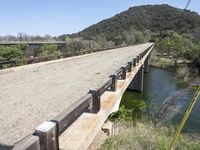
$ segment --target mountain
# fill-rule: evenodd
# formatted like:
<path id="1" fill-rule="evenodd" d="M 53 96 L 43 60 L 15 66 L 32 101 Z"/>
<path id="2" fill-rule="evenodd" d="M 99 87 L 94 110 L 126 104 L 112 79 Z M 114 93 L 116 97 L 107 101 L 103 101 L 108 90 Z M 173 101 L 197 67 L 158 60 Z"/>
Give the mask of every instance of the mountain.
<path id="1" fill-rule="evenodd" d="M 199 14 L 195 12 L 191 12 L 190 10 L 186 10 L 175 8 L 166 4 L 161 5 L 148 5 L 132 7 L 128 9 L 128 10 L 116 15 L 113 17 L 102 21 L 96 24 L 91 26 L 76 34 L 71 35 L 71 37 L 82 37 L 88 40 L 92 38 L 92 37 L 96 37 L 101 35 L 105 36 L 107 40 L 113 40 L 113 37 L 124 35 L 124 32 L 129 32 L 134 30 L 137 31 L 147 31 L 155 33 L 159 33 L 163 31 L 169 30 L 174 31 L 178 33 L 184 34 L 188 34 L 192 39 L 200 39 L 200 18 Z"/>

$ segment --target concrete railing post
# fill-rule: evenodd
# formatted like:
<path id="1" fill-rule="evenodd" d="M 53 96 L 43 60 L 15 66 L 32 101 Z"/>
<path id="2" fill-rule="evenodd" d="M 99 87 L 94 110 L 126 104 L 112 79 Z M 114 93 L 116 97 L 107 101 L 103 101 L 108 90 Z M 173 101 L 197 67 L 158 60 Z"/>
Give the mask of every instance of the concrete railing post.
<path id="1" fill-rule="evenodd" d="M 142 54 L 139 54 L 140 61 L 142 58 Z"/>
<path id="2" fill-rule="evenodd" d="M 128 72 L 131 72 L 132 70 L 132 62 L 128 62 Z"/>
<path id="3" fill-rule="evenodd" d="M 141 57 L 137 56 L 137 63 L 139 63 L 140 58 Z"/>
<path id="4" fill-rule="evenodd" d="M 137 62 L 137 58 L 133 58 L 133 67 L 136 67 Z"/>
<path id="5" fill-rule="evenodd" d="M 16 67 L 16 62 L 15 59 L 12 63 L 12 67 Z"/>
<path id="6" fill-rule="evenodd" d="M 100 109 L 100 94 L 99 90 L 93 89 L 92 89 L 88 92 L 92 94 L 92 102 L 91 113 L 98 113 Z"/>
<path id="7" fill-rule="evenodd" d="M 117 87 L 117 79 L 115 74 L 114 74 L 109 77 L 112 79 L 112 83 L 110 89 L 110 91 L 116 91 Z"/>
<path id="8" fill-rule="evenodd" d="M 122 71 L 122 75 L 121 79 L 124 80 L 126 79 L 126 67 L 123 66 L 121 67 Z"/>
<path id="9" fill-rule="evenodd" d="M 39 136 L 40 146 L 40 150 L 59 150 L 58 136 L 57 131 L 57 126 L 55 122 L 54 122 L 47 121 L 43 123 L 36 128 L 36 130 L 35 135 Z"/>

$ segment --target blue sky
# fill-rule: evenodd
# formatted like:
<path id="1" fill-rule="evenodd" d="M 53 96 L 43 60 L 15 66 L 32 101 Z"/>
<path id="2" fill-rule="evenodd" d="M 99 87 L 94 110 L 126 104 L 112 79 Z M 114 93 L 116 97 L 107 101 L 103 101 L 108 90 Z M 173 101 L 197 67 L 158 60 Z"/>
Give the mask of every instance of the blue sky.
<path id="1" fill-rule="evenodd" d="M 79 31 L 89 26 L 102 20 L 110 17 L 118 13 L 126 10 L 130 7 L 134 6 L 150 4 L 168 4 L 172 6 L 180 8 L 184 8 L 186 4 L 187 0 L 0 0 L 0 35 L 9 35 L 7 34 L 17 35 L 18 32 L 22 32 L 33 35 L 43 35 L 48 34 L 53 36 L 63 34 L 70 33 L 74 33 Z M 200 14 L 200 0 L 192 0 L 190 5 L 188 9 L 198 12 Z"/>

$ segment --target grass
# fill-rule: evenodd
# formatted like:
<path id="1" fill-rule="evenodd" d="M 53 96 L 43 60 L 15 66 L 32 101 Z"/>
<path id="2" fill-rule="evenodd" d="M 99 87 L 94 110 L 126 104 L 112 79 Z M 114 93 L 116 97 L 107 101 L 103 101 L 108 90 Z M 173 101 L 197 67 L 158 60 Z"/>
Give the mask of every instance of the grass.
<path id="1" fill-rule="evenodd" d="M 133 126 L 130 122 L 129 128 L 127 128 L 122 132 L 107 139 L 105 143 L 101 146 L 101 150 L 129 150 L 127 149 L 136 150 L 167 150 L 173 134 L 175 132 L 174 128 L 170 127 L 165 127 L 155 128 L 152 122 L 137 122 L 135 126 Z M 174 148 L 176 150 L 199 150 L 200 148 L 200 141 L 193 139 L 186 135 L 182 134 L 179 138 Z"/>

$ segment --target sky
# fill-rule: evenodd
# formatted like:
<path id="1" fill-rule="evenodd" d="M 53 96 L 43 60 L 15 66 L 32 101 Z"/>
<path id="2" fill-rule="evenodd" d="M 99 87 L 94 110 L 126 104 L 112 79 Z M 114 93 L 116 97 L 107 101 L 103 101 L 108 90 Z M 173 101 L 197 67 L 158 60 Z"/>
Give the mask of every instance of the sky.
<path id="1" fill-rule="evenodd" d="M 0 35 L 16 35 L 21 32 L 31 35 L 40 35 L 42 36 L 47 34 L 53 36 L 57 36 L 63 34 L 67 34 L 79 32 L 85 28 L 102 20 L 114 16 L 114 15 L 126 10 L 130 7 L 142 5 L 153 4 L 168 4 L 172 6 L 180 8 L 184 8 L 186 4 L 187 0 L 0 0 Z M 192 0 L 188 8 L 189 9 L 198 12 L 200 15 L 200 0 Z"/>

